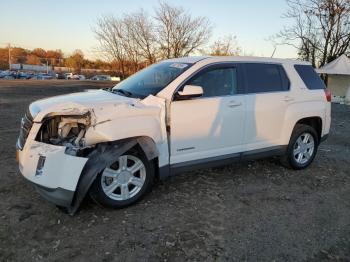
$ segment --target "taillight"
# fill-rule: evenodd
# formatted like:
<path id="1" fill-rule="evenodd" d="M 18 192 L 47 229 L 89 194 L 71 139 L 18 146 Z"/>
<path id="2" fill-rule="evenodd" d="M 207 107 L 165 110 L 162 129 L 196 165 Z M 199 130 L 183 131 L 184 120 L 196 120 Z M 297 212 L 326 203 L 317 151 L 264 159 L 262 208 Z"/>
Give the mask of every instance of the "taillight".
<path id="1" fill-rule="evenodd" d="M 331 102 L 331 91 L 327 89 L 324 90 L 327 102 Z"/>

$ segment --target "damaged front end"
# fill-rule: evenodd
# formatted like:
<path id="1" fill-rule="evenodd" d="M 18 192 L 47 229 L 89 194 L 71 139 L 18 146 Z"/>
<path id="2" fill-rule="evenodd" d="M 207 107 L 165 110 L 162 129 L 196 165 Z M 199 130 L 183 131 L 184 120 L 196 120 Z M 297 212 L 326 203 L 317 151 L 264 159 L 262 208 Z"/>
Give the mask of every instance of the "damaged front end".
<path id="1" fill-rule="evenodd" d="M 21 131 L 17 144 L 21 144 L 21 147 L 17 146 L 20 171 L 24 177 L 33 183 L 39 193 L 47 200 L 66 209 L 70 215 L 75 214 L 97 175 L 113 163 L 123 154 L 138 144 L 150 161 L 160 154 L 159 153 L 153 140 L 145 136 L 135 136 L 113 139 L 109 135 L 101 136 L 96 135 L 107 131 L 119 135 L 123 130 L 115 131 L 114 126 L 127 118 L 114 119 L 114 124 L 111 126 L 110 115 L 94 113 L 97 108 L 75 107 L 71 105 L 59 110 L 41 111 L 32 117 L 29 110 L 21 124 Z M 134 113 L 142 113 L 141 108 L 120 106 L 119 109 L 130 110 Z M 140 119 L 146 119 L 143 114 Z"/>
<path id="2" fill-rule="evenodd" d="M 62 115 L 50 116 L 44 119 L 40 128 L 36 136 L 35 140 L 43 143 L 67 147 L 66 149 L 66 153 L 72 155 L 76 155 L 81 156 L 81 150 L 86 149 L 85 133 L 91 124 L 91 112 L 89 111 L 81 115 Z"/>

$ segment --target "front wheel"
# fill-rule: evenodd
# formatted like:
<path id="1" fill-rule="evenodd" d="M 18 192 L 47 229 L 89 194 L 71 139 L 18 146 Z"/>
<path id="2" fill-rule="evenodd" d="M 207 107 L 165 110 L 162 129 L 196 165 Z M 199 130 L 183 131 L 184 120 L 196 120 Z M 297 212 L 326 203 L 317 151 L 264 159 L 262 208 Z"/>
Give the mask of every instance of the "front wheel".
<path id="1" fill-rule="evenodd" d="M 104 169 L 96 178 L 90 190 L 90 194 L 91 198 L 101 205 L 114 208 L 120 208 L 128 206 L 138 201 L 151 189 L 154 179 L 154 165 L 146 157 L 142 152 L 134 151 L 130 151 L 119 157 L 117 161 L 110 166 Z"/>
<path id="2" fill-rule="evenodd" d="M 281 158 L 282 164 L 288 167 L 295 169 L 303 169 L 307 167 L 311 164 L 315 157 L 317 151 L 318 145 L 318 137 L 316 132 L 314 128 L 308 125 L 298 124 L 294 129 L 287 150 L 286 155 Z"/>

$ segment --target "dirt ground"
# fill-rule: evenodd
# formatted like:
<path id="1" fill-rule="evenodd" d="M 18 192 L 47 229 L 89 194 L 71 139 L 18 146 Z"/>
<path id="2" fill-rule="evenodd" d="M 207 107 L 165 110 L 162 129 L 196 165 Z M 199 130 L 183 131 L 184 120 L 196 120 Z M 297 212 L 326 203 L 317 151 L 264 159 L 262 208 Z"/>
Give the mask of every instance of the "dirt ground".
<path id="1" fill-rule="evenodd" d="M 155 185 L 154 190 L 139 203 L 123 210 L 112 210 L 99 207 L 87 198 L 79 212 L 75 217 L 68 216 L 41 198 L 19 173 L 15 159 L 15 145 L 21 117 L 31 101 L 44 97 L 87 89 L 113 86 L 111 82 L 63 81 L 0 81 L 0 261 L 198 261 L 350 261 L 350 107 L 343 105 L 332 105 L 332 124 L 330 138 L 320 146 L 318 154 L 312 166 L 303 171 L 294 171 L 283 168 L 275 158 L 241 163 L 219 168 L 184 173 Z"/>

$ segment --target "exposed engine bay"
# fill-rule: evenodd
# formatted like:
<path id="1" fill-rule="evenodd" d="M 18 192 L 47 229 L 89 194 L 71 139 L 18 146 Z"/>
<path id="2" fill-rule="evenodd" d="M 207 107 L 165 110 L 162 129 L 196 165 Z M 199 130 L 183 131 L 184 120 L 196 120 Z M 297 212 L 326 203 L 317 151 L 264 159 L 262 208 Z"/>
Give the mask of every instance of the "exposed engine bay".
<path id="1" fill-rule="evenodd" d="M 42 125 L 36 137 L 36 141 L 56 145 L 81 147 L 85 146 L 84 136 L 87 129 L 91 124 L 90 116 L 90 112 L 83 115 L 71 116 L 53 116 L 48 118 L 44 120 Z"/>

